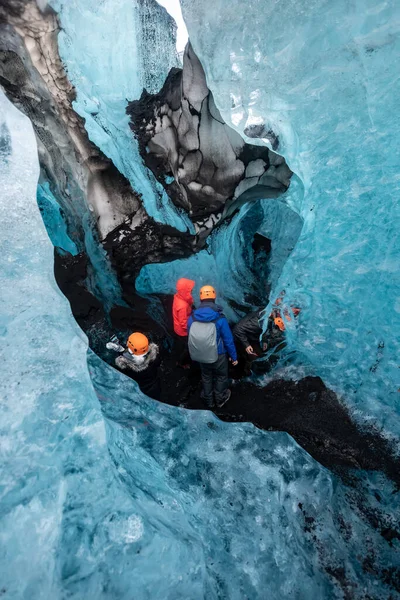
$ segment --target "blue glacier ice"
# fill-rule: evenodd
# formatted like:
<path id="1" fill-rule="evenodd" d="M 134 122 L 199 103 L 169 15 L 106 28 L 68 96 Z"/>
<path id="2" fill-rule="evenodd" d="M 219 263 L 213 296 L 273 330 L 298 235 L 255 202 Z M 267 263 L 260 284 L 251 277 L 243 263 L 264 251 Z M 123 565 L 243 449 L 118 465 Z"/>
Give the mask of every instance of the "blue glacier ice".
<path id="1" fill-rule="evenodd" d="M 59 205 L 51 192 L 48 182 L 38 185 L 37 194 L 37 200 L 39 208 L 41 212 L 46 229 L 53 245 L 58 248 L 73 255 L 77 255 L 78 251 L 75 243 L 69 238 L 65 222 Z"/>
<path id="2" fill-rule="evenodd" d="M 303 184 L 287 200 L 305 221 L 301 236 L 277 284 L 276 292 L 286 289 L 288 303 L 301 301 L 303 309 L 298 328 L 289 327 L 290 349 L 300 353 L 312 372 L 317 373 L 350 404 L 361 419 L 375 421 L 387 431 L 398 434 L 400 430 L 399 375 L 400 306 L 399 169 L 398 141 L 400 130 L 398 103 L 400 81 L 396 58 L 400 50 L 400 5 L 396 0 L 352 2 L 344 0 L 227 2 L 223 0 L 181 0 L 183 14 L 193 47 L 202 62 L 217 105 L 225 119 L 243 135 L 252 125 L 272 130 L 280 140 L 280 151 Z"/>
<path id="3" fill-rule="evenodd" d="M 194 293 L 196 298 L 201 286 L 207 284 L 214 285 L 218 291 L 220 303 L 225 313 L 234 323 L 238 318 L 238 314 L 231 306 L 227 300 L 232 301 L 242 306 L 254 306 L 247 296 L 251 292 L 265 301 L 270 289 L 276 286 L 285 263 L 297 241 L 302 227 L 302 219 L 283 202 L 272 200 L 261 200 L 257 203 L 244 205 L 238 214 L 233 218 L 228 227 L 223 226 L 212 234 L 208 240 L 206 249 L 187 259 L 178 260 L 165 264 L 149 264 L 143 267 L 136 283 L 137 290 L 143 294 L 162 293 L 175 293 L 175 283 L 180 277 L 197 278 Z M 251 272 L 248 265 L 254 262 L 254 254 L 251 246 L 254 233 L 259 233 L 271 241 L 271 251 L 268 261 L 268 273 Z"/>
<path id="4" fill-rule="evenodd" d="M 0 96 L 0 131 L 10 131 L 6 154 L 0 152 L 1 218 L 1 318 L 3 383 L 1 432 L 0 597 L 14 599 L 231 599 L 320 598 L 393 599 L 398 597 L 399 539 L 381 536 L 374 525 L 374 511 L 385 512 L 387 532 L 399 522 L 398 495 L 383 475 L 355 471 L 348 486 L 316 462 L 285 433 L 261 431 L 249 424 L 222 423 L 210 412 L 185 410 L 158 404 L 141 395 L 135 383 L 105 364 L 89 348 L 53 278 L 53 245 L 75 255 L 57 200 L 39 176 L 35 140 L 29 121 Z M 246 206 L 209 238 L 206 249 L 189 259 L 144 267 L 136 284 L 139 293 L 171 293 L 176 277 L 196 274 L 198 281 L 217 284 L 229 318 L 239 317 L 228 301 L 251 306 L 244 293 L 253 286 L 271 290 L 271 300 L 285 288 L 285 302 L 303 306 L 298 323 L 288 322 L 288 356 L 297 363 L 279 375 L 315 373 L 341 394 L 360 422 L 376 421 L 387 434 L 399 433 L 399 343 L 400 335 L 399 224 L 398 90 L 399 6 L 394 0 L 380 3 L 317 0 L 310 2 L 181 0 L 192 43 L 206 71 L 209 86 L 226 121 L 245 137 L 251 126 L 261 126 L 279 136 L 280 150 L 295 173 L 289 192 L 278 201 L 264 200 Z M 141 160 L 125 111 L 128 100 L 139 98 L 143 86 L 156 93 L 171 67 L 178 65 L 171 20 L 149 0 L 51 0 L 63 27 L 59 37 L 60 54 L 77 91 L 75 110 L 85 118 L 88 135 L 138 190 L 150 215 L 183 231 L 191 226 L 186 215 L 176 209 Z M 91 286 L 108 308 L 119 300 L 118 286 L 92 231 L 90 215 L 84 216 L 86 243 L 99 276 Z M 247 271 L 250 227 L 273 241 L 268 273 L 264 281 Z M 250 143 L 271 143 L 267 137 Z"/>
<path id="5" fill-rule="evenodd" d="M 399 215 L 396 142 L 400 128 L 394 103 L 398 93 L 399 79 L 393 57 L 398 50 L 398 5 L 393 1 L 377 6 L 372 2 L 352 8 L 344 1 L 332 5 L 322 0 L 306 7 L 300 2 L 229 4 L 223 1 L 202 3 L 185 0 L 182 4 L 192 43 L 202 62 L 221 113 L 243 136 L 250 125 L 263 123 L 279 137 L 280 149 L 301 182 L 285 197 L 286 204 L 304 220 L 302 234 L 278 282 L 276 275 L 268 282 L 277 293 L 286 288 L 288 303 L 301 302 L 303 312 L 297 328 L 288 326 L 289 351 L 296 350 L 309 372 L 318 374 L 352 406 L 362 419 L 373 420 L 390 432 L 399 433 L 398 377 L 400 288 L 397 225 Z M 108 0 L 95 9 L 92 2 L 78 3 L 53 0 L 52 5 L 59 11 L 63 30 L 59 37 L 61 55 L 78 93 L 75 109 L 85 117 L 89 135 L 143 195 L 147 210 L 158 220 L 175 225 L 182 231 L 189 226 L 187 219 L 173 207 L 140 160 L 135 141 L 129 131 L 125 100 L 139 97 L 144 80 L 140 44 L 144 45 L 136 4 L 122 1 L 117 11 Z M 243 293 L 236 280 L 252 283 L 242 277 L 241 256 L 232 229 L 211 240 L 212 249 L 184 263 L 183 272 L 195 265 L 201 278 L 211 271 L 224 296 L 243 302 Z M 180 263 L 146 267 L 137 287 L 143 292 L 171 292 L 171 281 L 181 270 Z M 164 55 L 157 43 L 152 50 L 157 59 L 150 91 L 159 89 L 170 67 L 178 63 L 171 43 Z M 92 27 L 92 36 L 82 35 L 82 29 Z M 121 32 L 115 44 L 114 30 Z M 282 262 L 275 274 L 281 275 Z M 264 143 L 249 137 L 251 143 Z M 278 237 L 275 248 L 282 248 Z"/>
<path id="6" fill-rule="evenodd" d="M 336 598 L 349 597 L 394 598 L 389 587 L 361 568 L 368 556 L 379 568 L 395 562 L 395 552 L 363 518 L 357 506 L 357 497 L 284 433 L 262 432 L 250 424 L 223 424 L 212 413 L 168 407 L 144 397 L 133 382 L 88 351 L 86 339 L 75 323 L 67 303 L 57 288 L 52 273 L 53 249 L 43 224 L 35 197 L 39 170 L 33 133 L 29 121 L 1 96 L 0 107 L 12 135 L 12 155 L 0 163 L 1 203 L 1 299 L 2 367 L 8 378 L 2 394 L 1 451 L 1 500 L 0 567 L 2 596 L 12 599 L 72 599 L 221 598 Z M 370 476 L 368 485 L 390 499 L 391 487 L 381 475 Z M 394 510 L 388 499 L 385 509 Z"/>
<path id="7" fill-rule="evenodd" d="M 77 96 L 73 109 L 86 120 L 86 128 L 90 138 L 131 182 L 133 189 L 142 195 L 147 212 L 159 222 L 168 223 L 183 231 L 190 227 L 190 222 L 184 213 L 178 211 L 169 200 L 163 188 L 144 166 L 139 155 L 137 144 L 129 128 L 129 118 L 126 112 L 127 100 L 138 99 L 144 86 L 152 94 L 161 88 L 170 68 L 180 65 L 174 41 L 175 24 L 163 7 L 147 0 L 141 3 L 128 0 L 118 1 L 117 8 L 114 0 L 104 0 L 100 3 L 96 0 L 51 0 L 50 4 L 59 15 L 62 29 L 58 38 L 60 55 L 67 70 L 69 79 L 76 86 Z"/>

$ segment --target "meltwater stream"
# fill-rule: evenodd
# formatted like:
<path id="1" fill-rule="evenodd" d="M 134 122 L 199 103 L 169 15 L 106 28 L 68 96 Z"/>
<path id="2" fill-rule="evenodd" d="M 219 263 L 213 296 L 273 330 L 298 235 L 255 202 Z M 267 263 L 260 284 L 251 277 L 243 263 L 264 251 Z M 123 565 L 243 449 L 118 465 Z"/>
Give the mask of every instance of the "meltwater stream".
<path id="1" fill-rule="evenodd" d="M 263 432 L 248 424 L 224 424 L 209 412 L 180 410 L 150 400 L 139 393 L 136 384 L 87 351 L 87 344 L 53 278 L 53 248 L 44 227 L 35 196 L 38 174 L 35 140 L 30 123 L 2 95 L 0 99 L 1 117 L 12 134 L 8 152 L 0 161 L 1 206 L 1 361 L 2 367 L 0 581 L 0 596 L 9 599 L 181 599 L 350 598 L 396 598 L 396 540 L 380 534 L 362 506 L 395 514 L 391 485 L 380 475 L 356 474 L 349 488 L 315 461 L 286 434 Z"/>

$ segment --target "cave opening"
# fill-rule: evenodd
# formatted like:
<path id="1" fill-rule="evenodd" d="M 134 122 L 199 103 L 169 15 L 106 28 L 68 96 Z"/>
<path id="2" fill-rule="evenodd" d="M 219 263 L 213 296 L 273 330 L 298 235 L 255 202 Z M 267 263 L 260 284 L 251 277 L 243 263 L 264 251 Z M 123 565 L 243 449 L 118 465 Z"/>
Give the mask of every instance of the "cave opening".
<path id="1" fill-rule="evenodd" d="M 176 281 L 181 277 L 190 277 L 196 280 L 195 296 L 197 300 L 198 289 L 208 282 L 218 288 L 218 300 L 222 305 L 232 325 L 250 311 L 266 307 L 270 300 L 271 289 L 276 285 L 283 267 L 295 244 L 302 227 L 302 219 L 284 203 L 261 199 L 244 206 L 228 223 L 222 223 L 208 238 L 205 248 L 186 258 L 180 258 L 166 262 L 150 262 L 141 267 L 136 280 L 121 281 L 121 300 L 107 305 L 96 293 L 90 275 L 91 266 L 85 253 L 73 254 L 55 245 L 55 274 L 58 285 L 71 304 L 71 310 L 78 323 L 88 336 L 90 348 L 112 365 L 113 361 L 105 346 L 106 342 L 115 335 L 124 341 L 133 329 L 142 330 L 168 351 L 173 347 L 172 311 L 171 307 Z M 46 205 L 39 199 L 39 204 L 43 219 L 51 231 L 54 226 L 53 204 Z"/>

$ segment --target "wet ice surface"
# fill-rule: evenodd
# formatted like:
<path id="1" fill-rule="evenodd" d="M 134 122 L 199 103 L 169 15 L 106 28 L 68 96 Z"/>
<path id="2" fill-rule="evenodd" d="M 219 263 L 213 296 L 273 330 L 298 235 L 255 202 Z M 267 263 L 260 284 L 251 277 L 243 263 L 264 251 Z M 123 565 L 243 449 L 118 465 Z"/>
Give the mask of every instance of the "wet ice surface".
<path id="1" fill-rule="evenodd" d="M 1 549 L 1 592 L 4 598 L 28 598 L 37 599 L 62 598 L 67 588 L 77 597 L 101 597 L 97 570 L 106 550 L 95 546 L 96 528 L 103 530 L 113 511 L 135 515 L 132 500 L 117 483 L 111 470 L 105 438 L 104 424 L 86 367 L 86 341 L 71 315 L 68 303 L 58 290 L 53 275 L 53 248 L 44 227 L 36 201 L 36 186 L 39 173 L 34 136 L 29 121 L 0 96 L 0 113 L 11 129 L 13 152 L 7 164 L 0 163 L 1 211 L 1 362 L 3 378 L 1 400 Z M 93 589 L 90 595 L 84 593 L 78 582 L 87 577 L 86 590 Z"/>
<path id="2" fill-rule="evenodd" d="M 206 71 L 207 81 L 225 120 L 242 133 L 250 126 L 262 123 L 279 137 L 280 148 L 290 167 L 302 180 L 305 189 L 287 199 L 304 219 L 303 232 L 275 291 L 285 288 L 289 298 L 301 303 L 303 309 L 298 332 L 288 329 L 292 347 L 303 355 L 331 387 L 341 392 L 362 419 L 374 419 L 389 432 L 400 433 L 398 369 L 400 330 L 400 241 L 398 227 L 400 217 L 398 140 L 400 129 L 398 102 L 400 82 L 396 60 L 400 50 L 400 4 L 395 0 L 379 3 L 370 0 L 352 3 L 342 0 L 241 2 L 182 0 L 183 14 L 192 44 Z"/>
<path id="3" fill-rule="evenodd" d="M 136 599 L 261 598 L 343 598 L 338 580 L 329 576 L 323 566 L 330 565 L 352 597 L 361 597 L 364 589 L 371 597 L 389 598 L 388 588 L 368 572 L 363 572 L 360 561 L 368 556 L 379 566 L 393 564 L 393 550 L 362 519 L 348 491 L 286 434 L 262 432 L 249 425 L 220 423 L 211 413 L 171 408 L 143 397 L 133 382 L 89 353 L 89 374 L 86 361 L 87 345 L 53 279 L 53 249 L 42 222 L 35 198 L 38 169 L 34 139 L 29 122 L 1 97 L 0 107 L 12 134 L 12 155 L 0 164 L 1 206 L 1 362 L 3 371 L 1 437 L 1 525 L 0 529 L 1 593 L 7 599 Z M 376 475 L 371 484 L 378 490 L 388 485 Z"/>

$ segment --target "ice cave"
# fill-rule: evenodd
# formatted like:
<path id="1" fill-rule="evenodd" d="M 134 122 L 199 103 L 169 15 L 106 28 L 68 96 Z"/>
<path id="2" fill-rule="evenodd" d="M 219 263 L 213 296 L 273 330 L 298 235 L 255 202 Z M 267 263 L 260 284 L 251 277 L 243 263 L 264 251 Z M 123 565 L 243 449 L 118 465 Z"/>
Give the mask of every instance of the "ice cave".
<path id="1" fill-rule="evenodd" d="M 0 0 L 1 363 L 2 367 L 1 426 L 0 598 L 6 600 L 394 600 L 400 597 L 400 198 L 400 2 L 389 0 Z M 179 365 L 172 315 L 176 282 L 182 277 L 193 281 L 193 302 L 198 308 L 200 288 L 212 285 L 229 331 L 256 311 L 264 348 L 252 362 L 245 352 L 229 366 L 230 397 L 225 403 L 205 404 L 204 364 Z M 158 351 L 159 396 L 153 397 L 116 359 L 115 347 L 124 348 L 131 332 L 141 332 Z M 273 345 L 270 324 L 275 315 L 281 343 Z"/>

